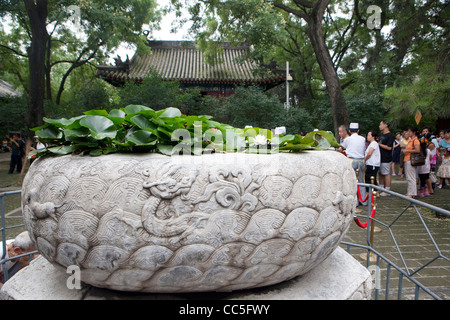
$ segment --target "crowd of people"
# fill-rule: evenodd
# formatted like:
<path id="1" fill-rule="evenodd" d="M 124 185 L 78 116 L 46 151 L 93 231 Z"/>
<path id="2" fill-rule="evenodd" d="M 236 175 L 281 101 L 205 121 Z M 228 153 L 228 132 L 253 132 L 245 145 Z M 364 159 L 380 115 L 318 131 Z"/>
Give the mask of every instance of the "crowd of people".
<path id="1" fill-rule="evenodd" d="M 1 151 L 4 152 L 10 152 L 11 154 L 10 167 L 8 173 L 12 175 L 16 169 L 16 173 L 21 173 L 23 164 L 23 159 L 25 155 L 25 142 L 19 133 L 12 133 L 10 138 L 9 135 L 4 136 L 2 140 Z M 42 149 L 46 146 L 40 142 L 36 135 L 32 144 L 29 150 L 33 150 Z"/>
<path id="2" fill-rule="evenodd" d="M 379 131 L 370 130 L 365 138 L 359 134 L 359 123 L 351 123 L 349 127 L 342 125 L 339 129 L 340 143 L 342 147 L 338 150 L 344 153 L 352 162 L 352 168 L 359 171 L 358 182 L 373 183 L 389 191 L 391 187 L 391 176 L 398 176 L 407 180 L 407 191 L 406 196 L 411 198 L 418 197 L 425 197 L 433 194 L 435 189 L 442 189 L 446 184 L 450 186 L 450 129 L 441 130 L 438 136 L 433 135 L 431 128 L 426 125 L 419 134 L 417 127 L 411 126 L 405 130 L 394 135 L 391 131 L 389 123 L 383 120 L 379 125 Z M 389 192 L 382 192 L 380 196 L 390 196 Z"/>

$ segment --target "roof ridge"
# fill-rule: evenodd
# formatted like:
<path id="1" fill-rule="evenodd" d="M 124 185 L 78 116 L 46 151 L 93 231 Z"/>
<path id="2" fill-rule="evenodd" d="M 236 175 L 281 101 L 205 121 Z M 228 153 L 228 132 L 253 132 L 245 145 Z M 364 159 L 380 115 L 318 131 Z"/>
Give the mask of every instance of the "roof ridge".
<path id="1" fill-rule="evenodd" d="M 151 48 L 168 49 L 196 49 L 196 42 L 191 40 L 147 40 L 146 45 Z M 222 47 L 222 48 L 227 50 L 238 49 L 249 49 L 250 47 L 247 41 L 241 42 L 240 44 L 236 45 L 229 41 L 224 41 L 219 43 Z"/>

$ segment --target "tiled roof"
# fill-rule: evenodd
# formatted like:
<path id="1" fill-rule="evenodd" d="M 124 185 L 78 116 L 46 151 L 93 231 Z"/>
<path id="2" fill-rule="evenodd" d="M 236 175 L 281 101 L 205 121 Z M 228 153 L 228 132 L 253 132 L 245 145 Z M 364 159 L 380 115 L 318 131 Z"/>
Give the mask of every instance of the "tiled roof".
<path id="1" fill-rule="evenodd" d="M 21 96 L 22 95 L 19 91 L 15 90 L 13 86 L 5 81 L 1 80 L 0 81 L 0 98 L 3 98 L 8 96 L 13 97 Z"/>
<path id="2" fill-rule="evenodd" d="M 151 48 L 151 52 L 144 54 L 135 54 L 131 61 L 124 61 L 116 60 L 116 66 L 99 66 L 97 76 L 106 80 L 121 81 L 141 81 L 156 71 L 163 79 L 169 81 L 176 80 L 187 83 L 237 83 L 252 84 L 284 81 L 285 77 L 284 73 L 262 68 L 263 72 L 258 64 L 249 60 L 241 61 L 244 54 L 248 53 L 249 47 L 244 45 L 239 47 L 233 47 L 228 44 L 223 44 L 223 53 L 219 58 L 220 62 L 213 65 L 206 63 L 206 59 L 201 51 L 196 48 L 194 43 L 185 41 L 149 41 L 148 44 Z"/>

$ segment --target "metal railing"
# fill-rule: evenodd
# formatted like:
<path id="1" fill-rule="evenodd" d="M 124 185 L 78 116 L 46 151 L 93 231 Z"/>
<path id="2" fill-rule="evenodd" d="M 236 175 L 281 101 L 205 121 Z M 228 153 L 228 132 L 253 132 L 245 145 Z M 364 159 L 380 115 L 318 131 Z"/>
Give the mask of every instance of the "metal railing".
<path id="1" fill-rule="evenodd" d="M 423 270 L 433 262 L 440 258 L 450 263 L 449 257 L 445 256 L 434 238 L 417 207 L 425 208 L 440 214 L 446 217 L 450 217 L 450 211 L 426 203 L 371 184 L 358 183 L 358 188 L 368 188 L 368 195 L 374 195 L 373 201 L 368 201 L 366 215 L 358 214 L 354 215 L 355 221 L 361 217 L 367 219 L 366 232 L 366 244 L 359 244 L 342 241 L 341 244 L 347 247 L 347 251 L 351 254 L 351 248 L 355 247 L 367 250 L 366 261 L 366 267 L 371 271 L 375 271 L 375 286 L 373 299 L 378 300 L 381 292 L 384 291 L 385 299 L 390 299 L 392 274 L 392 268 L 399 272 L 397 294 L 397 299 L 402 300 L 404 280 L 408 281 L 412 283 L 414 288 L 414 299 L 418 300 L 421 291 L 427 294 L 429 298 L 440 300 L 442 299 L 426 286 L 420 282 L 420 277 L 416 277 L 419 271 Z M 407 262 L 397 241 L 395 233 L 392 228 L 407 211 L 412 208 L 416 214 L 430 240 L 433 245 L 436 252 L 435 256 L 413 270 L 409 267 Z M 377 209 L 376 199 L 378 191 L 385 192 L 407 202 L 404 208 L 399 213 L 395 214 L 391 222 L 386 223 L 380 220 L 377 215 L 372 213 Z M 396 251 L 400 257 L 402 267 L 395 263 L 384 254 L 375 249 L 373 245 L 373 237 L 375 224 L 387 229 L 394 245 Z M 381 284 L 380 270 L 381 261 L 386 262 L 385 285 L 384 290 L 382 289 Z M 372 266 L 371 262 L 376 262 Z"/>
<path id="2" fill-rule="evenodd" d="M 403 291 L 403 282 L 406 280 L 414 284 L 414 298 L 418 300 L 421 290 L 433 299 L 440 300 L 439 296 L 420 282 L 416 277 L 417 273 L 425 268 L 439 258 L 450 261 L 450 259 L 443 254 L 433 236 L 428 228 L 417 207 L 423 207 L 441 214 L 450 218 L 450 211 L 416 200 L 371 184 L 358 183 L 359 187 L 368 188 L 368 195 L 373 194 L 373 191 L 382 191 L 404 200 L 408 203 L 402 211 L 396 215 L 392 222 L 386 223 L 380 220 L 377 215 L 372 216 L 373 209 L 376 208 L 376 193 L 374 197 L 374 203 L 367 204 L 367 215 L 355 215 L 355 218 L 367 218 L 366 237 L 366 244 L 359 244 L 342 241 L 341 244 L 347 247 L 347 251 L 351 254 L 351 248 L 359 248 L 367 251 L 366 262 L 366 267 L 371 271 L 375 270 L 375 286 L 373 298 L 377 300 L 382 290 L 381 285 L 381 278 L 378 271 L 381 269 L 381 262 L 386 263 L 386 270 L 384 294 L 386 299 L 389 299 L 391 291 L 392 269 L 396 270 L 399 274 L 397 294 L 397 299 L 402 299 Z M 405 212 L 412 207 L 417 214 L 432 242 L 436 250 L 437 255 L 429 261 L 416 269 L 415 271 L 411 271 L 397 243 L 392 227 Z M 387 229 L 394 242 L 397 251 L 400 255 L 403 267 L 399 266 L 373 247 L 373 234 L 375 223 Z M 5 259 L 6 247 L 6 230 L 25 226 L 23 224 L 6 227 L 5 211 L 5 197 L 12 195 L 21 194 L 21 190 L 8 192 L 0 193 L 1 223 L 3 254 L 0 260 L 1 265 L 12 259 L 12 258 Z M 13 259 L 24 256 L 29 255 L 30 259 L 36 251 L 19 256 L 15 256 Z M 371 265 L 372 256 L 376 257 L 375 264 Z M 5 281 L 9 277 L 5 272 Z"/>
<path id="3" fill-rule="evenodd" d="M 28 256 L 31 261 L 34 254 L 38 253 L 38 251 L 34 251 L 12 257 L 6 258 L 7 249 L 6 246 L 7 246 L 6 231 L 11 229 L 23 227 L 25 224 L 21 224 L 12 226 L 6 226 L 5 207 L 5 196 L 18 195 L 22 194 L 20 189 L 16 191 L 12 191 L 4 192 L 0 193 L 0 200 L 1 222 L 2 244 L 2 254 L 0 258 L 0 265 L 5 266 L 5 263 L 22 257 Z M 7 268 L 3 268 L 3 282 L 5 282 L 9 279 L 8 270 Z"/>

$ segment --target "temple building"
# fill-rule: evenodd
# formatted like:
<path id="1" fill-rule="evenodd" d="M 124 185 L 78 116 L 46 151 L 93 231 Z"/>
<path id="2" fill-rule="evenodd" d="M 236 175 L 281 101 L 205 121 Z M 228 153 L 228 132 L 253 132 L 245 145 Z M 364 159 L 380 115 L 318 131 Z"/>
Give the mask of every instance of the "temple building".
<path id="1" fill-rule="evenodd" d="M 205 55 L 197 49 L 194 42 L 188 41 L 148 41 L 147 45 L 151 48 L 150 52 L 142 54 L 136 53 L 131 60 L 122 61 L 118 56 L 114 66 L 98 66 L 97 77 L 101 78 L 115 86 L 119 86 L 128 81 L 140 82 L 156 73 L 165 81 L 178 81 L 182 89 L 197 88 L 205 95 L 226 96 L 233 94 L 236 86 L 250 86 L 255 85 L 267 90 L 282 83 L 286 80 L 285 69 L 276 69 L 276 64 L 262 65 L 245 58 L 249 52 L 250 48 L 245 42 L 237 47 L 227 43 L 222 43 L 223 53 L 219 54 L 216 64 L 207 63 Z"/>
<path id="2" fill-rule="evenodd" d="M 5 81 L 0 79 L 0 100 L 9 97 L 15 97 L 22 96 L 22 93 L 16 90 L 12 85 Z"/>

